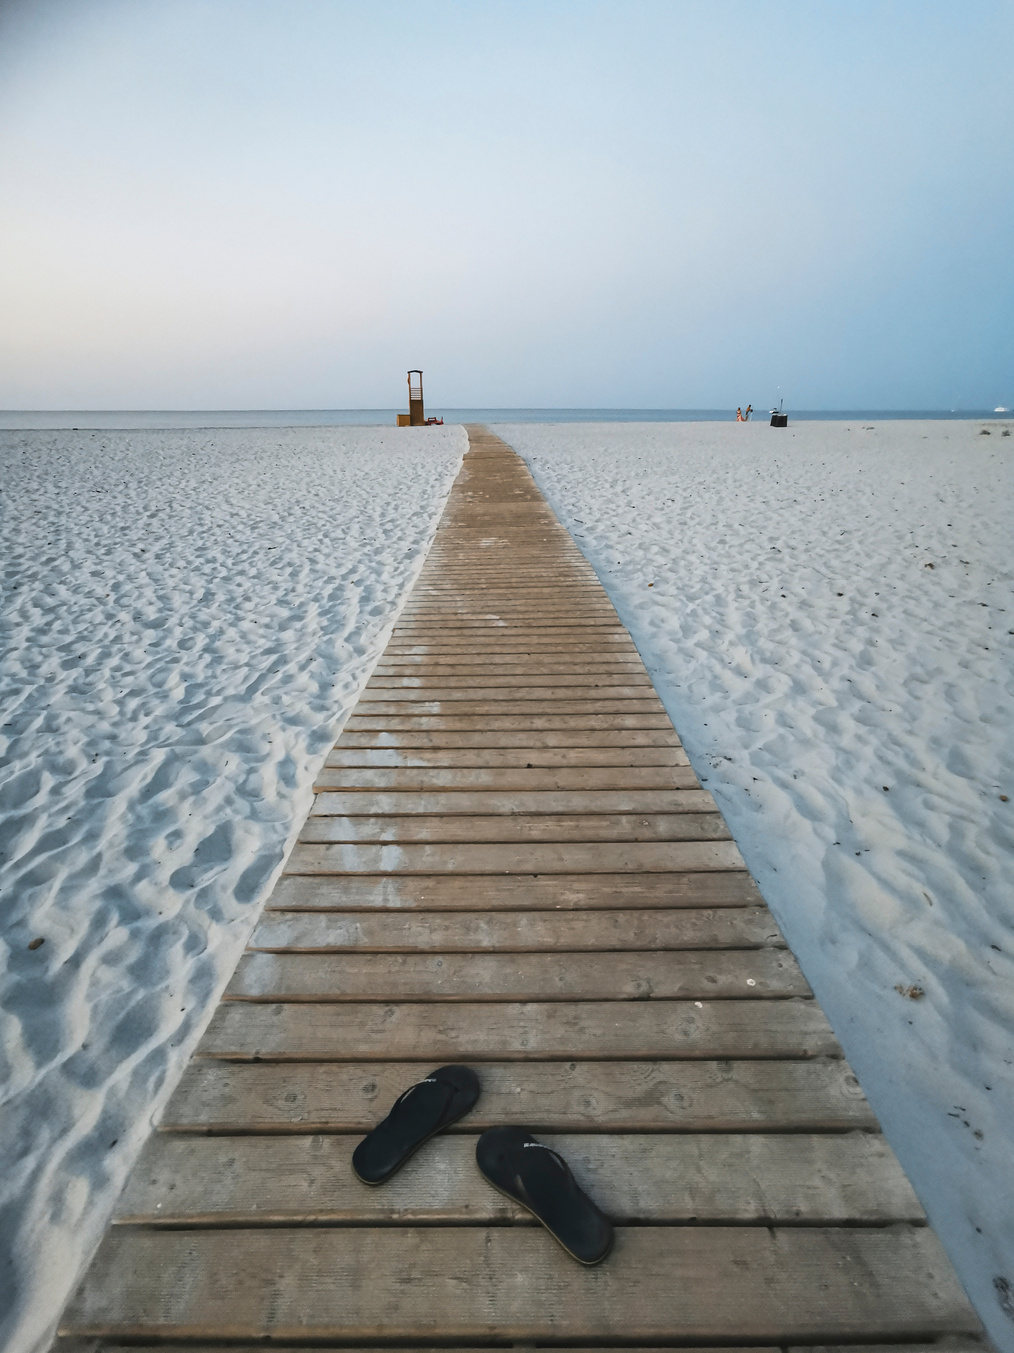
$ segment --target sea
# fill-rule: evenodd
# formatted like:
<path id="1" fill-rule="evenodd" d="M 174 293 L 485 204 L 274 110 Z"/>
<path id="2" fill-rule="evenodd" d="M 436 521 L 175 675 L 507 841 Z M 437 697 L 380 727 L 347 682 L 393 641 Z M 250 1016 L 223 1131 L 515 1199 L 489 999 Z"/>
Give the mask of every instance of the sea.
<path id="1" fill-rule="evenodd" d="M 0 409 L 0 429 L 15 430 L 129 430 L 244 427 L 394 426 L 398 409 L 285 410 L 5 411 Z M 427 408 L 427 416 L 445 419 L 445 423 L 594 423 L 734 421 L 735 409 L 490 408 L 452 409 L 435 406 Z M 987 410 L 785 410 L 793 421 L 825 420 L 838 421 L 989 419 L 1013 417 L 1011 409 Z M 755 410 L 752 421 L 767 421 L 769 413 Z"/>

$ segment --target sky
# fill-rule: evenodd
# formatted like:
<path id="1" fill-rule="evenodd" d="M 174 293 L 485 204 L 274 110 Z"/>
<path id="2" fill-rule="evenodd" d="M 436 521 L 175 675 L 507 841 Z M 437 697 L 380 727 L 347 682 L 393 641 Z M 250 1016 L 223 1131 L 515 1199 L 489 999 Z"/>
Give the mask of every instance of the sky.
<path id="1" fill-rule="evenodd" d="M 621 0 L 0 0 L 0 409 L 400 408 L 407 367 L 424 368 L 428 404 L 449 407 L 721 408 L 778 401 L 797 409 L 988 409 L 1014 403 L 1014 5 L 973 0 L 745 0 Z"/>

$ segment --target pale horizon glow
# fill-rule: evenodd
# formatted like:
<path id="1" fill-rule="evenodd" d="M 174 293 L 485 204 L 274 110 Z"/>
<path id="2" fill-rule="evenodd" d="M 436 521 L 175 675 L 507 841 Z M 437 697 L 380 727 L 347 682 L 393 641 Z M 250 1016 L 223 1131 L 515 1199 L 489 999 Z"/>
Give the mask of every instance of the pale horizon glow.
<path id="1" fill-rule="evenodd" d="M 1014 404 L 1014 88 L 1007 55 L 1014 47 L 1014 8 L 1004 3 L 877 3 L 613 3 L 441 0 L 426 4 L 243 0 L 8 0 L 0 14 L 0 409 L 375 409 L 401 406 L 406 368 L 425 369 L 428 403 L 445 407 L 764 408 L 781 396 L 795 409 L 989 409 Z"/>

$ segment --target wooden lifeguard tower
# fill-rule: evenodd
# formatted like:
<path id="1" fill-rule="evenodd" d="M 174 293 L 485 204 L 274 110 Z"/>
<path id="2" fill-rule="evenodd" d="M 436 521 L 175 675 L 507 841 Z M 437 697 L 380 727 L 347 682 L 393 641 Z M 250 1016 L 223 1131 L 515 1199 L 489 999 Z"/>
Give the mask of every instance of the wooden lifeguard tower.
<path id="1" fill-rule="evenodd" d="M 398 426 L 425 426 L 422 378 L 423 371 L 416 369 L 408 371 L 409 411 L 408 415 L 400 414 L 396 417 Z"/>

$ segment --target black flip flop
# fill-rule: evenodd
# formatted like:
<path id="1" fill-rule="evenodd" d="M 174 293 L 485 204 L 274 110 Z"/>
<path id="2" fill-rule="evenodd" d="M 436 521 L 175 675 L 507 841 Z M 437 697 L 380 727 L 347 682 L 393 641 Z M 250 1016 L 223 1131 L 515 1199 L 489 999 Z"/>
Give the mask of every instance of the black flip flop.
<path id="1" fill-rule="evenodd" d="M 614 1236 L 612 1224 L 579 1187 L 566 1162 L 558 1153 L 534 1138 L 522 1127 L 496 1127 L 483 1132 L 477 1144 L 476 1157 L 479 1170 L 488 1181 L 503 1194 L 518 1202 L 534 1215 L 572 1257 L 588 1266 L 598 1264 L 609 1254 Z"/>
<path id="2" fill-rule="evenodd" d="M 352 1156 L 352 1169 L 362 1182 L 373 1185 L 384 1183 L 429 1139 L 464 1116 L 477 1102 L 480 1092 L 480 1083 L 476 1073 L 467 1067 L 452 1065 L 434 1070 L 422 1081 L 410 1087 L 398 1098 L 386 1118 L 359 1143 Z"/>

